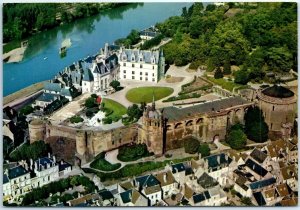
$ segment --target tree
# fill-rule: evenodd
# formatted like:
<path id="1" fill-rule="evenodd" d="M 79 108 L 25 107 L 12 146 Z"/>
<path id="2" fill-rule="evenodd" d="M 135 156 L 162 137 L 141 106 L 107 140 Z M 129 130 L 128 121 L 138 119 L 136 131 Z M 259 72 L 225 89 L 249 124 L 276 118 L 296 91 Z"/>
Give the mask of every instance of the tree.
<path id="1" fill-rule="evenodd" d="M 112 80 L 114 81 L 110 82 L 110 86 L 114 88 L 115 91 L 118 91 L 120 88 L 120 82 L 116 80 Z"/>
<path id="2" fill-rule="evenodd" d="M 206 11 L 212 11 L 216 9 L 216 5 L 214 4 L 210 4 L 206 6 Z"/>
<path id="3" fill-rule="evenodd" d="M 198 140 L 194 138 L 188 138 L 184 140 L 184 146 L 185 152 L 191 154 L 195 154 L 198 150 L 200 144 Z"/>
<path id="4" fill-rule="evenodd" d="M 20 110 L 20 114 L 25 115 L 27 115 L 33 112 L 35 110 L 31 107 L 33 106 L 28 105 L 24 107 Z"/>
<path id="5" fill-rule="evenodd" d="M 233 129 L 235 130 L 231 130 L 226 138 L 226 142 L 229 144 L 232 149 L 241 149 L 245 147 L 247 142 L 247 137 L 243 131 L 239 129 Z"/>
<path id="6" fill-rule="evenodd" d="M 210 155 L 210 149 L 208 145 L 209 144 L 203 143 L 205 144 L 200 144 L 200 147 L 199 145 L 198 151 L 201 155 L 201 157 L 205 157 Z"/>
<path id="7" fill-rule="evenodd" d="M 249 75 L 247 71 L 245 70 L 239 70 L 235 72 L 234 77 L 235 77 L 234 82 L 238 84 L 246 85 L 248 83 L 249 79 Z"/>
<path id="8" fill-rule="evenodd" d="M 95 98 L 91 97 L 85 100 L 85 107 L 90 108 L 97 107 L 98 106 L 96 102 Z"/>
<path id="9" fill-rule="evenodd" d="M 130 120 L 134 120 L 134 119 L 138 120 L 142 115 L 142 111 L 138 106 L 137 104 L 133 104 L 133 105 L 128 107 L 127 112 L 128 118 L 129 116 Z"/>
<path id="10" fill-rule="evenodd" d="M 229 60 L 227 58 L 224 63 L 223 69 L 223 73 L 226 75 L 232 74 L 231 73 L 231 65 Z"/>
<path id="11" fill-rule="evenodd" d="M 256 107 L 249 107 L 244 117 L 245 121 L 245 134 L 246 132 L 248 138 L 256 142 L 265 142 L 268 138 L 268 133 L 269 131 L 268 126 L 264 120 L 263 114 L 259 107 L 255 106 Z"/>
<path id="12" fill-rule="evenodd" d="M 214 74 L 214 78 L 217 79 L 223 78 L 223 73 L 220 67 L 218 67 L 215 72 Z"/>

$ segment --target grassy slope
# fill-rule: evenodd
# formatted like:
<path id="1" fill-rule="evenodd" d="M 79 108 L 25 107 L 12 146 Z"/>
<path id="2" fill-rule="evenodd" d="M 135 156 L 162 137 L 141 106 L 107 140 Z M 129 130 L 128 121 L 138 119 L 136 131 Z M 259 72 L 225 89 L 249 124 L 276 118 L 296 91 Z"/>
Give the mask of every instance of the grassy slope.
<path id="1" fill-rule="evenodd" d="M 106 108 L 113 110 L 113 113 L 109 116 L 114 117 L 112 116 L 120 117 L 125 114 L 127 113 L 127 111 L 126 107 L 125 107 L 119 103 L 113 100 L 109 99 L 103 99 L 103 103 L 104 103 Z"/>
<path id="2" fill-rule="evenodd" d="M 152 101 L 153 96 L 153 92 L 155 96 L 155 101 L 159 100 L 168 96 L 172 94 L 174 90 L 172 88 L 164 87 L 140 87 L 138 88 L 134 88 L 128 91 L 126 95 L 126 98 L 130 101 L 134 103 L 139 103 L 144 102 L 148 103 Z"/>

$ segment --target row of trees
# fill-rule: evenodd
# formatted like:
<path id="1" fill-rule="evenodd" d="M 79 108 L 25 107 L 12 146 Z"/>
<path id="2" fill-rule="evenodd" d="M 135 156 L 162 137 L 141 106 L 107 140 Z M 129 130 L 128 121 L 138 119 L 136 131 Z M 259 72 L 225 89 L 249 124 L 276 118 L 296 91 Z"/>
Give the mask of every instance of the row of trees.
<path id="1" fill-rule="evenodd" d="M 195 3 L 189 8 L 183 8 L 182 15 L 169 18 L 165 22 L 157 24 L 157 27 L 165 37 L 173 37 L 172 41 L 163 47 L 166 57 L 166 62 L 170 64 L 173 63 L 178 66 L 186 65 L 190 62 L 206 65 L 208 71 L 212 71 L 218 67 L 223 66 L 225 71 L 231 65 L 235 65 L 240 66 L 240 71 L 235 75 L 237 83 L 245 83 L 251 80 L 258 81 L 264 78 L 266 71 L 288 72 L 291 68 L 296 69 L 297 63 L 297 3 L 277 3 L 257 3 L 257 6 L 246 7 L 242 6 L 239 14 L 229 17 L 226 14 L 229 7 L 228 5 L 217 7 L 209 6 L 204 9 L 202 3 Z"/>
<path id="2" fill-rule="evenodd" d="M 4 4 L 3 11 L 3 42 L 7 42 L 13 40 L 19 40 L 27 37 L 35 33 L 35 32 L 50 29 L 62 23 L 68 23 L 80 18 L 88 17 L 99 13 L 100 11 L 121 6 L 126 3 L 83 3 L 77 4 L 55 3 L 21 3 L 23 4 L 13 3 L 15 4 L 9 3 L 11 4 Z"/>

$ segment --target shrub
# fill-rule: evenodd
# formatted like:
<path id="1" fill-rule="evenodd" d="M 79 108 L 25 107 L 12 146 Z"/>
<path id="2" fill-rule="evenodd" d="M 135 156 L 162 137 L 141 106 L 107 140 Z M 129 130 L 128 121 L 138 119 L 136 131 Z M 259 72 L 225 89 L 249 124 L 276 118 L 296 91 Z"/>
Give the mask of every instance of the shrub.
<path id="1" fill-rule="evenodd" d="M 138 159 L 149 156 L 150 154 L 147 148 L 146 144 L 133 144 L 135 145 L 128 146 L 124 146 L 119 149 L 119 153 L 117 158 L 120 160 L 125 162 L 138 160 Z"/>
<path id="2" fill-rule="evenodd" d="M 97 99 L 96 98 L 98 97 L 97 94 L 91 94 L 91 98 Z"/>
<path id="3" fill-rule="evenodd" d="M 107 118 L 103 118 L 103 120 L 102 120 L 104 124 L 111 124 L 113 122 L 111 117 L 105 117 Z"/>
<path id="4" fill-rule="evenodd" d="M 204 143 L 206 144 L 200 144 L 199 149 L 198 147 L 198 151 L 201 155 L 201 157 L 205 157 L 210 155 L 210 149 L 208 145 L 209 144 Z"/>
<path id="5" fill-rule="evenodd" d="M 34 110 L 32 106 L 28 105 L 24 107 L 20 110 L 20 114 L 25 115 L 27 115 L 33 112 Z"/>
<path id="6" fill-rule="evenodd" d="M 191 154 L 195 154 L 198 150 L 200 144 L 198 140 L 194 138 L 188 138 L 184 140 L 184 146 L 185 152 Z"/>
<path id="7" fill-rule="evenodd" d="M 85 121 L 82 119 L 84 118 L 82 118 L 79 116 L 76 115 L 70 118 L 70 120 L 71 123 L 77 123 Z"/>
<path id="8" fill-rule="evenodd" d="M 85 107 L 90 108 L 96 107 L 99 105 L 96 103 L 96 99 L 93 97 L 91 97 L 85 100 Z"/>
<path id="9" fill-rule="evenodd" d="M 220 67 L 218 67 L 215 72 L 214 74 L 214 78 L 217 79 L 223 78 L 223 76 L 224 76 L 222 71 Z"/>
<path id="10" fill-rule="evenodd" d="M 121 165 L 120 163 L 112 164 L 106 160 L 105 159 L 105 152 L 101 152 L 103 153 L 100 153 L 90 165 L 93 168 L 104 171 L 112 171 L 116 170 L 121 167 Z"/>
<path id="11" fill-rule="evenodd" d="M 247 141 L 247 137 L 243 131 L 239 129 L 235 129 L 237 130 L 232 130 L 230 131 L 228 137 L 227 135 L 226 141 L 230 146 L 233 149 L 243 149 L 246 145 Z"/>

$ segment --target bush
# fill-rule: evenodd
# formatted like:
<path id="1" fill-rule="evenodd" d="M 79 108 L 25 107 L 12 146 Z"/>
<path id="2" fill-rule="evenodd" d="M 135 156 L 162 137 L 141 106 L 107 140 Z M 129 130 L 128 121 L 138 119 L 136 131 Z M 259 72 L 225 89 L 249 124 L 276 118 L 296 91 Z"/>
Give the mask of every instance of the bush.
<path id="1" fill-rule="evenodd" d="M 82 118 L 79 116 L 76 115 L 70 118 L 70 120 L 71 123 L 77 123 L 85 121 L 82 119 L 84 118 Z"/>
<path id="2" fill-rule="evenodd" d="M 91 98 L 97 99 L 96 98 L 98 97 L 97 94 L 91 94 Z"/>
<path id="3" fill-rule="evenodd" d="M 90 118 L 94 116 L 96 112 L 97 113 L 99 110 L 99 108 L 97 107 L 93 107 L 95 108 L 90 108 L 86 110 L 86 116 Z"/>
<path id="4" fill-rule="evenodd" d="M 116 80 L 113 80 L 112 83 L 111 81 L 109 85 L 114 88 L 115 92 L 116 91 L 120 90 L 120 82 Z"/>
<path id="5" fill-rule="evenodd" d="M 24 107 L 20 110 L 20 114 L 25 115 L 27 115 L 33 112 L 34 110 L 32 106 L 28 105 Z"/>
<path id="6" fill-rule="evenodd" d="M 243 149 L 246 145 L 247 141 L 247 137 L 243 131 L 239 129 L 235 129 L 237 130 L 232 130 L 230 131 L 228 137 L 227 135 L 226 141 L 230 146 L 233 149 Z"/>
<path id="7" fill-rule="evenodd" d="M 218 67 L 215 72 L 214 74 L 214 78 L 217 79 L 223 78 L 223 76 L 224 76 L 222 71 L 220 67 Z"/>
<path id="8" fill-rule="evenodd" d="M 234 82 L 238 84 L 246 85 L 249 81 L 249 75 L 247 71 L 245 70 L 240 70 L 236 71 L 234 75 L 235 77 L 235 78 Z"/>
<path id="9" fill-rule="evenodd" d="M 185 152 L 191 154 L 195 154 L 198 150 L 200 144 L 198 140 L 194 138 L 187 138 L 189 139 L 185 139 L 184 142 L 184 146 Z"/>
<path id="10" fill-rule="evenodd" d="M 91 97 L 85 100 L 85 107 L 89 108 L 93 108 L 98 106 L 97 102 L 96 104 L 96 99 L 93 97 Z"/>
<path id="11" fill-rule="evenodd" d="M 112 171 L 116 170 L 121 167 L 121 165 L 120 163 L 112 164 L 106 160 L 105 159 L 105 152 L 101 152 L 103 153 L 100 153 L 90 165 L 93 168 L 104 171 Z"/>
<path id="12" fill-rule="evenodd" d="M 210 149 L 208 145 L 209 144 L 204 143 L 206 144 L 200 144 L 199 149 L 198 147 L 198 151 L 201 155 L 201 157 L 205 157 L 210 155 Z"/>
<path id="13" fill-rule="evenodd" d="M 113 122 L 111 117 L 105 117 L 107 118 L 103 118 L 102 120 L 104 124 L 111 124 Z"/>
<path id="14" fill-rule="evenodd" d="M 124 146 L 119 149 L 119 153 L 117 157 L 120 160 L 124 162 L 133 161 L 137 160 L 144 157 L 150 156 L 150 154 L 147 148 L 146 144 L 133 144 L 135 145 L 128 146 Z"/>

